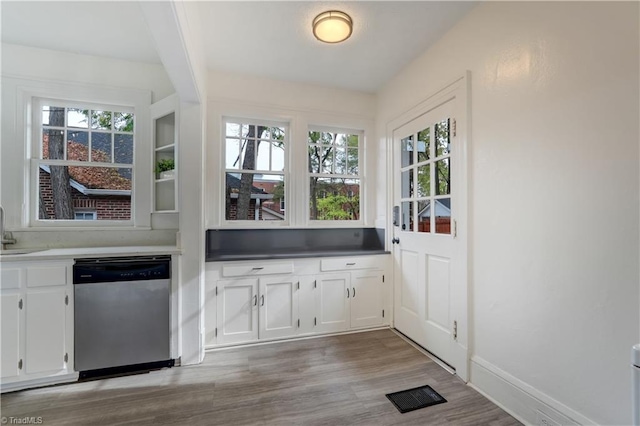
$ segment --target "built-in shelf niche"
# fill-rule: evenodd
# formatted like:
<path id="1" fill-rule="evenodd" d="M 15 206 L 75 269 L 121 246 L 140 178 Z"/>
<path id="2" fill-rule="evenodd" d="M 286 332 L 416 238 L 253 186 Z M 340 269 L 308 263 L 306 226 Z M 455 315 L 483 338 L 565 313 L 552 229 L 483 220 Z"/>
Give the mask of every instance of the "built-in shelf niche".
<path id="1" fill-rule="evenodd" d="M 158 102 L 152 105 L 152 113 L 154 137 L 154 151 L 153 155 L 154 161 L 154 212 L 178 212 L 178 207 L 177 189 L 178 169 L 177 142 L 179 133 L 177 124 L 178 122 L 177 97 L 174 95 Z M 169 172 L 162 174 L 156 171 L 157 166 L 159 161 L 168 159 L 173 160 L 175 165 L 173 172 Z"/>

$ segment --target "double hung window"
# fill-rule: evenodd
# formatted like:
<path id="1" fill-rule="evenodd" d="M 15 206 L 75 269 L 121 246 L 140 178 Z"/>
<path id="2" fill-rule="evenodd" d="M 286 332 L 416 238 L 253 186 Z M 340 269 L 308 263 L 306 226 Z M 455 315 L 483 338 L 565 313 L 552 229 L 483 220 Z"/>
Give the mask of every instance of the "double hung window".
<path id="1" fill-rule="evenodd" d="M 36 189 L 33 193 L 36 210 L 34 214 L 38 221 L 115 221 L 120 224 L 132 222 L 132 196 L 134 173 L 134 136 L 135 116 L 132 108 L 74 103 L 45 99 L 37 99 L 34 103 L 37 141 L 37 154 L 33 155 L 34 172 L 33 179 Z"/>
<path id="2" fill-rule="evenodd" d="M 288 126 L 280 123 L 260 123 L 252 120 L 226 119 L 224 123 L 225 141 L 224 147 L 225 173 L 224 197 L 225 201 L 224 216 L 225 221 L 277 221 L 281 222 L 286 220 L 285 203 L 285 192 L 287 161 Z"/>
<path id="3" fill-rule="evenodd" d="M 358 132 L 333 130 L 329 129 L 309 129 L 307 143 L 310 197 L 309 202 L 309 220 L 314 221 L 355 221 L 361 219 L 361 206 L 360 201 L 361 187 L 360 160 L 362 133 Z"/>

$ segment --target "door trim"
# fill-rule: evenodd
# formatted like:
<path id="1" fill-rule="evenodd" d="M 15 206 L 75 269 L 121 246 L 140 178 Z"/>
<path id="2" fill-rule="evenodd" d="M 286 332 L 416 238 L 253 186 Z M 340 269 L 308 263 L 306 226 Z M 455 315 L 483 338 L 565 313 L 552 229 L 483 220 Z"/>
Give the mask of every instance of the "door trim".
<path id="1" fill-rule="evenodd" d="M 460 268 L 452 273 L 456 275 L 451 289 L 452 301 L 452 314 L 458 325 L 457 329 L 458 335 L 454 349 L 456 373 L 465 382 L 469 382 L 469 371 L 470 355 L 473 341 L 470 328 L 471 318 L 471 309 L 469 283 L 470 260 L 469 251 L 469 185 L 470 104 L 471 72 L 467 70 L 464 75 L 427 97 L 423 101 L 386 123 L 387 181 L 387 217 L 386 247 L 390 247 L 394 233 L 392 211 L 394 200 L 393 176 L 394 170 L 394 131 L 451 99 L 455 98 L 457 102 L 455 117 L 457 126 L 456 131 L 459 142 L 458 162 L 462 165 L 458 168 L 461 195 L 458 200 L 457 229 L 460 250 L 458 254 L 460 261 Z M 394 281 L 391 307 L 395 306 L 395 283 Z M 394 327 L 395 314 L 392 307 L 391 327 Z M 391 276 L 395 276 L 395 261 Z"/>

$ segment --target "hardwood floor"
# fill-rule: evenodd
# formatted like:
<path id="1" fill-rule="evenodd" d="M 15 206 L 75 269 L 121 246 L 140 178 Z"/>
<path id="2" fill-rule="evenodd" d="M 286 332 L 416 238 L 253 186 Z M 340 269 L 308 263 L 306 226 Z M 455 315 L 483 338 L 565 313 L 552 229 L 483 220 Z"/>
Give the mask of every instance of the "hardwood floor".
<path id="1" fill-rule="evenodd" d="M 389 330 L 370 332 L 247 347 L 241 347 L 208 353 L 203 364 L 169 369 L 144 374 L 57 386 L 5 394 L 1 398 L 2 416 L 21 418 L 27 416 L 42 417 L 43 425 L 282 425 L 293 424 L 316 425 L 488 425 L 495 426 L 520 425 L 517 421 L 478 393 L 450 374 Z M 400 415 L 384 394 L 429 384 L 449 402 Z"/>

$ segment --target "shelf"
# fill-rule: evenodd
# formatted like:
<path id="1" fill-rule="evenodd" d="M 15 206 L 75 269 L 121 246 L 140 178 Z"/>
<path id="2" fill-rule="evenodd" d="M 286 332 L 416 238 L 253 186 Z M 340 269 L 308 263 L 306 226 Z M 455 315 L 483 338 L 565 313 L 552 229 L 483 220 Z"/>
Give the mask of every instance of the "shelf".
<path id="1" fill-rule="evenodd" d="M 175 144 L 173 143 L 171 144 L 160 146 L 156 148 L 155 149 L 156 152 L 173 152 L 175 147 Z"/>
<path id="2" fill-rule="evenodd" d="M 175 181 L 175 177 L 171 177 L 169 178 L 156 179 L 155 182 L 156 183 L 171 182 Z"/>

